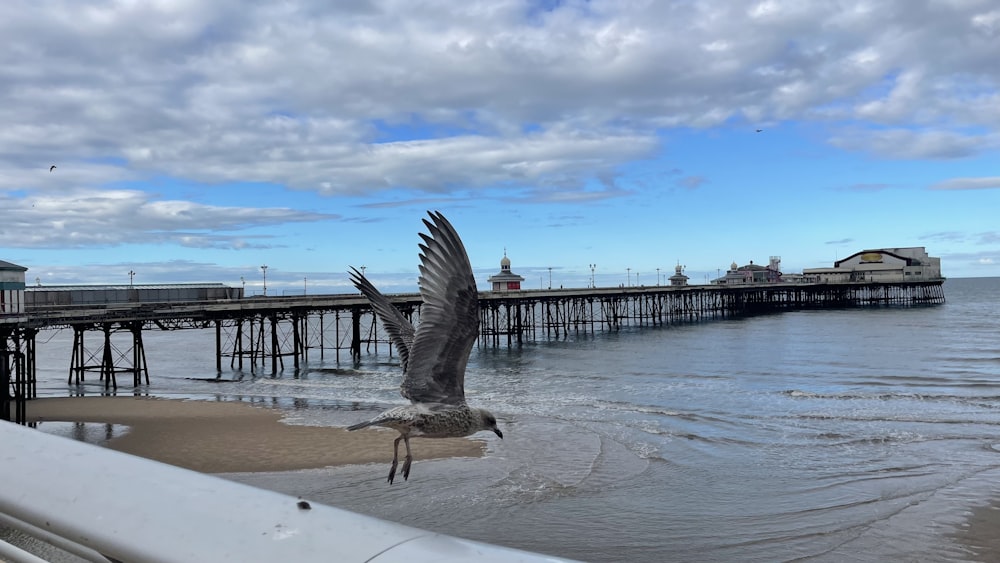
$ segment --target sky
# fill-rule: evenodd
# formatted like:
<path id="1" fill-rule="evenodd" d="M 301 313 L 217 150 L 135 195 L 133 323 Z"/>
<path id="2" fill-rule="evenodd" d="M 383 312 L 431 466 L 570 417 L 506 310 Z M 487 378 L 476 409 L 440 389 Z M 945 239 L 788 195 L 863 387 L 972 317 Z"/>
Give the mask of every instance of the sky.
<path id="1" fill-rule="evenodd" d="M 1000 276 L 1000 7 L 994 0 L 677 1 L 388 1 L 6 0 L 0 10 L 0 259 L 27 267 L 27 284 L 116 284 L 133 283 L 221 282 L 260 294 L 266 277 L 269 295 L 350 292 L 348 266 L 360 267 L 383 292 L 416 290 L 419 236 L 427 210 L 442 211 L 463 239 L 482 290 L 506 253 L 527 288 L 606 286 L 663 283 L 679 264 L 693 283 L 705 283 L 730 267 L 780 256 L 784 273 L 825 266 L 865 249 L 924 246 L 948 277 Z"/>

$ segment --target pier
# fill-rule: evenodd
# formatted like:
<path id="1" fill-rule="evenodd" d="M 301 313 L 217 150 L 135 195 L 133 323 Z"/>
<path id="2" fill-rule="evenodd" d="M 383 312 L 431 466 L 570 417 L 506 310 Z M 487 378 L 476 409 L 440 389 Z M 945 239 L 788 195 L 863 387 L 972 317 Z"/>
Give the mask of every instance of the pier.
<path id="1" fill-rule="evenodd" d="M 106 390 L 117 390 L 119 374 L 131 375 L 133 388 L 150 382 L 142 336 L 148 330 L 211 329 L 214 333 L 216 370 L 221 374 L 225 369 L 276 374 L 287 368 L 299 369 L 313 355 L 325 360 L 329 353 L 337 360 L 357 361 L 362 353 L 391 348 L 366 299 L 359 294 L 244 298 L 238 296 L 194 301 L 146 302 L 131 299 L 125 302 L 29 306 L 23 314 L 0 316 L 0 419 L 24 422 L 24 402 L 35 397 L 36 337 L 41 330 L 73 329 L 73 345 L 68 354 L 68 384 L 79 384 L 95 374 Z M 637 327 L 807 309 L 926 305 L 944 303 L 943 279 L 914 282 L 769 283 L 730 285 L 655 286 L 480 292 L 481 323 L 479 346 L 499 347 Z M 414 293 L 387 296 L 415 324 L 419 323 L 420 295 Z"/>

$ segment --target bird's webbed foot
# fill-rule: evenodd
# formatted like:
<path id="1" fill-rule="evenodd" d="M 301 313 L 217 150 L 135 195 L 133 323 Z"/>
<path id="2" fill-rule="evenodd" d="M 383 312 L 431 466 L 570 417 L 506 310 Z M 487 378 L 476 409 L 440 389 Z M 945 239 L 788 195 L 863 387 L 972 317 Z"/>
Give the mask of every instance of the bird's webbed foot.
<path id="1" fill-rule="evenodd" d="M 411 464 L 412 460 L 412 456 L 407 455 L 404 462 L 401 472 L 405 480 L 409 480 L 408 479 L 410 472 Z"/>
<path id="2" fill-rule="evenodd" d="M 393 460 L 390 469 L 387 480 L 389 484 L 393 483 L 398 463 L 396 460 Z M 405 464 L 404 467 L 405 469 Z"/>

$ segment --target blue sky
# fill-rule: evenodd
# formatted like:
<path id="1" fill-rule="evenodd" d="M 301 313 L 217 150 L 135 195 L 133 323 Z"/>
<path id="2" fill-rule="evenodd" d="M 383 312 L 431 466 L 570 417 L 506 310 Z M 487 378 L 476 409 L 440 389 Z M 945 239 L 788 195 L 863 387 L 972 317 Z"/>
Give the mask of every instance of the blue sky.
<path id="1" fill-rule="evenodd" d="M 14 0 L 5 4 L 0 22 L 0 226 L 0 259 L 26 266 L 31 284 L 125 283 L 133 270 L 136 283 L 221 281 L 259 292 L 266 263 L 269 293 L 351 291 L 346 268 L 359 265 L 385 291 L 413 291 L 416 285 L 418 232 L 427 209 L 441 210 L 455 224 L 466 244 L 482 290 L 505 250 L 528 287 L 554 285 L 586 286 L 594 263 L 597 284 L 653 283 L 680 263 L 695 284 L 730 266 L 780 256 L 786 273 L 824 265 L 867 248 L 925 246 L 949 277 L 1000 276 L 1000 31 L 1000 10 L 993 1 L 912 2 L 907 0 L 815 2 L 695 0 L 650 2 L 284 2 L 96 2 Z"/>

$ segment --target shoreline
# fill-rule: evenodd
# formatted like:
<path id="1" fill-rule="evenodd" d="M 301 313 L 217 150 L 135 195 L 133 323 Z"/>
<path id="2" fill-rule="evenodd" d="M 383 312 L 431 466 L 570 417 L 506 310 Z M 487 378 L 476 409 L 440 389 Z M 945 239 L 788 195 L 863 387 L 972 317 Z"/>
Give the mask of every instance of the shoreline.
<path id="1" fill-rule="evenodd" d="M 27 402 L 27 421 L 42 423 L 43 432 L 45 422 L 116 424 L 130 428 L 124 435 L 114 436 L 100 444 L 104 447 L 204 473 L 274 472 L 348 465 L 391 462 L 393 441 L 398 434 L 394 431 L 370 428 L 349 433 L 345 428 L 289 425 L 282 422 L 284 416 L 281 410 L 235 402 L 139 397 L 71 397 L 34 399 Z M 453 457 L 482 457 L 485 452 L 485 443 L 467 438 L 421 440 L 421 446 L 414 449 L 414 460 L 439 459 Z"/>

